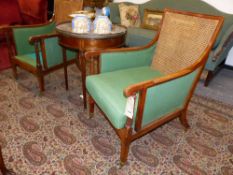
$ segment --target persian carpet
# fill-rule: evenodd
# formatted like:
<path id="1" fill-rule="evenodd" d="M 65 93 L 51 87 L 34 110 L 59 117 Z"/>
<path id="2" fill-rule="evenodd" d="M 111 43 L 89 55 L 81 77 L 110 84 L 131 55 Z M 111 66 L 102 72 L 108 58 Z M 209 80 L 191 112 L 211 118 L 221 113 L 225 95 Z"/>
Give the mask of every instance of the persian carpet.
<path id="1" fill-rule="evenodd" d="M 79 96 L 81 92 L 81 80 L 79 71 L 74 65 L 68 69 L 69 81 L 69 90 L 65 91 L 63 70 L 58 71 L 51 74 L 46 77 L 45 87 L 46 91 L 43 95 L 39 95 L 39 90 L 37 86 L 37 79 L 32 75 L 23 71 L 19 71 L 19 76 L 17 81 L 12 78 L 12 73 L 9 69 L 0 73 L 0 143 L 3 148 L 3 155 L 7 167 L 12 169 L 19 175 L 77 175 L 81 174 L 92 175 L 185 175 L 233 175 L 233 111 L 232 106 L 228 106 L 221 103 L 198 96 L 193 97 L 189 106 L 188 119 L 191 127 L 186 133 L 178 120 L 174 120 L 166 124 L 132 143 L 131 145 L 127 164 L 120 169 L 119 165 L 120 143 L 118 138 L 114 131 L 97 109 L 93 119 L 88 119 L 87 112 L 83 110 L 82 102 Z"/>

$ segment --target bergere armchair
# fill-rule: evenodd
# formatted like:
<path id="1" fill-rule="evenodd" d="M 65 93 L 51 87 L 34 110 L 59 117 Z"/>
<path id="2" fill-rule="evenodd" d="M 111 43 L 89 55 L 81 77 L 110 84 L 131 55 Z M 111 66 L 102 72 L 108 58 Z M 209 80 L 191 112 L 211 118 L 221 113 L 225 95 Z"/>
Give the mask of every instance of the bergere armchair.
<path id="1" fill-rule="evenodd" d="M 42 24 L 34 25 L 12 26 L 8 31 L 8 45 L 11 61 L 14 77 L 17 78 L 17 67 L 24 69 L 34 74 L 38 79 L 40 91 L 44 91 L 44 76 L 57 69 L 64 68 L 64 72 L 66 89 L 68 89 L 67 65 L 74 63 L 80 64 L 77 60 L 77 52 L 70 50 L 65 49 L 67 48 L 61 48 L 58 42 L 58 34 L 55 33 L 56 19 L 56 10 L 55 13 L 55 18 L 46 23 Z M 71 13 L 75 10 L 81 10 L 83 2 L 82 0 L 68 1 L 74 3 L 68 3 L 73 7 Z M 55 5 L 56 7 L 56 0 Z"/>
<path id="2" fill-rule="evenodd" d="M 151 43 L 143 47 L 114 49 L 96 52 L 92 52 L 86 53 L 86 58 L 91 60 L 90 70 L 93 75 L 86 76 L 86 87 L 89 94 L 89 108 L 90 116 L 93 116 L 94 108 L 94 103 L 98 106 L 115 130 L 121 141 L 121 149 L 120 158 L 122 165 L 126 162 L 129 150 L 129 146 L 131 142 L 167 122 L 178 117 L 185 128 L 189 127 L 186 116 L 188 105 L 206 62 L 209 53 L 223 23 L 223 17 L 205 15 L 173 10 L 169 9 L 165 9 L 163 19 L 161 23 L 159 34 L 155 37 Z M 97 59 L 100 63 L 94 64 Z M 94 70 L 98 70 L 96 75 Z"/>

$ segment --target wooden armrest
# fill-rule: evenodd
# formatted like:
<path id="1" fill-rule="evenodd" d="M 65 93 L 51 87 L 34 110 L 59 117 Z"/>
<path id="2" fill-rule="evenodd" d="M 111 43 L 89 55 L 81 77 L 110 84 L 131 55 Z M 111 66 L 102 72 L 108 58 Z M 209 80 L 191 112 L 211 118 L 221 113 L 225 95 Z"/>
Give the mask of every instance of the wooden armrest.
<path id="1" fill-rule="evenodd" d="M 55 33 L 44 34 L 40 35 L 36 35 L 29 37 L 29 43 L 32 43 L 37 42 L 41 40 L 54 37 L 58 37 L 58 34 L 54 32 Z"/>

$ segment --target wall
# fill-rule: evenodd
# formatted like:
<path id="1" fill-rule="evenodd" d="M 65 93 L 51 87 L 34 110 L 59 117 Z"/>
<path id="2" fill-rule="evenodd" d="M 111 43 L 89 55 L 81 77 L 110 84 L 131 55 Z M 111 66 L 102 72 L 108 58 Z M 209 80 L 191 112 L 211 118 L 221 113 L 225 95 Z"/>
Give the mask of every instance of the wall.
<path id="1" fill-rule="evenodd" d="M 233 0 L 220 0 L 222 1 L 218 0 L 202 0 L 212 5 L 216 8 L 227 13 L 233 14 Z M 232 48 L 229 53 L 227 59 L 225 63 L 228 65 L 229 65 L 233 66 L 233 48 Z M 138 4 L 143 3 L 148 1 L 150 0 L 114 0 L 114 2 L 127 2 L 125 1 L 129 2 L 138 3 Z"/>

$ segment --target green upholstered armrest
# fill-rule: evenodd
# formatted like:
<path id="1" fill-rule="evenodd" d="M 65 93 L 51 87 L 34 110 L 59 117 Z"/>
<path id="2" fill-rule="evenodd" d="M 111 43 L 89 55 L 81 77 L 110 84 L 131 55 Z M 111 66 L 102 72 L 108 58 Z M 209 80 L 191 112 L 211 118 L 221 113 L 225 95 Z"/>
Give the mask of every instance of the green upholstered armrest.
<path id="1" fill-rule="evenodd" d="M 119 52 L 114 52 L 102 53 L 100 57 L 100 71 L 101 73 L 113 71 L 121 69 L 134 68 L 132 67 L 146 66 L 151 64 L 152 58 L 153 57 L 156 45 L 153 45 L 143 50 L 141 49 L 137 50 L 137 49 L 129 51 Z"/>
<path id="2" fill-rule="evenodd" d="M 147 89 L 145 104 L 143 116 L 142 125 L 143 126 L 162 116 L 183 108 L 188 96 L 196 76 L 200 69 L 197 69 L 193 72 L 178 78 L 153 86 Z"/>
<path id="3" fill-rule="evenodd" d="M 14 40 L 17 52 L 18 55 L 22 55 L 35 52 L 34 51 L 34 47 L 29 42 L 29 38 L 34 35 L 39 35 L 43 34 L 50 33 L 55 29 L 55 22 L 51 22 L 43 25 L 37 25 L 21 26 L 17 26 L 12 28 L 13 36 L 14 36 Z"/>
<path id="4" fill-rule="evenodd" d="M 58 38 L 56 35 L 49 35 L 49 37 L 43 39 L 45 50 L 44 50 L 46 57 L 45 59 L 47 64 L 48 68 L 53 67 L 53 66 L 61 64 L 63 61 L 63 55 L 61 46 L 59 45 Z M 77 58 L 76 53 L 77 55 L 77 53 L 70 50 L 66 50 L 67 57 L 67 61 Z"/>

